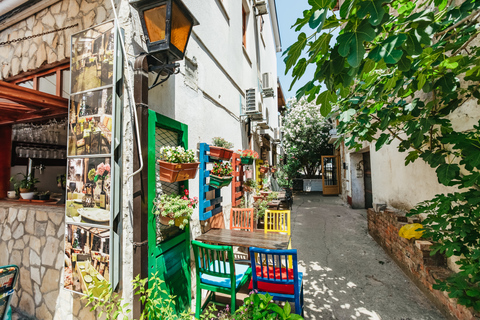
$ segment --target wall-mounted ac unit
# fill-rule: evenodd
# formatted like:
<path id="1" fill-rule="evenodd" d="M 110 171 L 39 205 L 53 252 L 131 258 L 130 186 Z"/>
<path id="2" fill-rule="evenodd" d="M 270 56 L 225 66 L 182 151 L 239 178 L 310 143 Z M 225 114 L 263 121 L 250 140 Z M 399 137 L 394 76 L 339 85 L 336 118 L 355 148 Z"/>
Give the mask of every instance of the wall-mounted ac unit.
<path id="1" fill-rule="evenodd" d="M 264 0 L 257 0 L 254 5 L 257 10 L 257 15 L 264 15 L 268 13 L 267 4 L 268 3 Z"/>
<path id="2" fill-rule="evenodd" d="M 254 120 L 263 119 L 263 104 L 255 88 L 251 88 L 246 90 L 246 99 L 245 114 Z"/>
<path id="3" fill-rule="evenodd" d="M 271 72 L 267 72 L 262 74 L 262 91 L 263 97 L 273 97 L 274 95 L 274 83 L 275 83 Z"/>
<path id="4" fill-rule="evenodd" d="M 281 142 L 280 141 L 280 128 L 274 128 L 273 132 L 274 134 L 274 141 L 277 143 Z"/>

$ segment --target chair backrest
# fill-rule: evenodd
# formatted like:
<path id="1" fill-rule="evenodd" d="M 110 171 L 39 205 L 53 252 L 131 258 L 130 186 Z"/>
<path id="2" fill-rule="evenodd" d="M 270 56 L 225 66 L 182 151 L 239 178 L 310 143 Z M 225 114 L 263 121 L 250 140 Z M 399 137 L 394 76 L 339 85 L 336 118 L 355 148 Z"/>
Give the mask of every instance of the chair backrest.
<path id="1" fill-rule="evenodd" d="M 231 283 L 235 283 L 235 269 L 233 249 L 231 246 L 222 246 L 207 244 L 193 240 L 192 245 L 194 253 L 196 269 L 197 281 L 200 279 L 200 274 L 205 274 L 218 277 L 231 279 Z"/>
<path id="2" fill-rule="evenodd" d="M 232 208 L 230 216 L 230 230 L 241 230 L 254 232 L 254 208 Z"/>
<path id="3" fill-rule="evenodd" d="M 6 266 L 1 266 L 0 269 L 0 319 L 11 319 L 6 316 L 9 309 L 9 306 L 12 299 L 16 284 L 18 280 L 19 276 L 19 268 L 15 265 L 10 265 Z"/>
<path id="4" fill-rule="evenodd" d="M 288 285 L 293 285 L 295 290 L 294 292 L 298 292 L 298 274 L 297 251 L 296 249 L 279 250 L 265 249 L 254 247 L 250 247 L 250 252 L 253 284 L 253 289 L 258 289 L 257 282 L 259 281 L 265 283 Z"/>
<path id="5" fill-rule="evenodd" d="M 265 233 L 273 232 L 280 233 L 285 233 L 291 236 L 291 214 L 290 210 L 266 210 L 264 220 L 265 225 L 264 230 Z"/>

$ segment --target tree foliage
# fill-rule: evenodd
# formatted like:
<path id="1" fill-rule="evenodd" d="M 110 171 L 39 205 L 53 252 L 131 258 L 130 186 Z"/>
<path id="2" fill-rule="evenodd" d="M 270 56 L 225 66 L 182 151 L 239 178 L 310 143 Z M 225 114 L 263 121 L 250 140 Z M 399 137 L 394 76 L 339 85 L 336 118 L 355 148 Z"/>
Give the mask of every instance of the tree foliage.
<path id="1" fill-rule="evenodd" d="M 330 136 L 329 132 L 333 127 L 327 118 L 323 117 L 318 107 L 313 103 L 309 103 L 304 100 L 298 101 L 294 100 L 289 102 L 287 112 L 284 118 L 284 123 L 283 127 L 284 133 L 283 141 L 285 150 L 288 155 L 287 160 L 291 162 L 290 167 L 303 170 L 307 178 L 313 177 L 321 168 L 321 155 L 333 155 L 333 145 L 327 143 Z"/>
<path id="2" fill-rule="evenodd" d="M 417 206 L 410 214 L 427 213 L 431 214 L 424 222 L 426 233 L 435 243 L 435 250 L 460 257 L 461 272 L 438 285 L 438 289 L 446 290 L 462 304 L 480 310 L 480 267 L 479 234 L 480 202 L 478 193 L 480 177 L 480 126 L 469 128 L 455 128 L 450 120 L 451 114 L 467 103 L 478 104 L 480 84 L 479 32 L 480 0 L 466 0 L 457 5 L 455 1 L 443 0 L 410 1 L 404 0 L 345 0 L 338 15 L 327 16 L 326 11 L 331 10 L 337 1 L 323 0 L 309 0 L 310 7 L 294 25 L 298 32 L 307 26 L 314 29 L 309 36 L 304 32 L 300 34 L 297 42 L 287 49 L 285 60 L 287 71 L 292 70 L 293 83 L 300 79 L 309 65 L 316 68 L 315 75 L 297 93 L 297 97 L 303 97 L 321 104 L 321 112 L 325 117 L 335 106 L 340 112 L 338 128 L 347 147 L 359 149 L 363 141 L 374 143 L 377 150 L 395 139 L 399 141 L 398 151 L 406 153 L 406 164 L 421 159 L 435 169 L 440 184 L 459 187 L 459 191 L 436 197 Z M 330 44 L 333 32 L 342 29 L 334 44 Z M 321 84 L 327 89 L 321 93 Z"/>

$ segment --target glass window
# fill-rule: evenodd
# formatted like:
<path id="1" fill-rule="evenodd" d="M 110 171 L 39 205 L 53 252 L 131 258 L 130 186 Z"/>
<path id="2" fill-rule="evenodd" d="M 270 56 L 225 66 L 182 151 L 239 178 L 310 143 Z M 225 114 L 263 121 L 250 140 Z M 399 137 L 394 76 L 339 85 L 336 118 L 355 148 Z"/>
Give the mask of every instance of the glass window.
<path id="1" fill-rule="evenodd" d="M 62 94 L 61 94 L 63 98 L 69 98 L 70 90 L 70 71 L 68 68 L 67 70 L 63 70 L 61 71 L 62 73 Z"/>
<path id="2" fill-rule="evenodd" d="M 39 91 L 53 95 L 56 95 L 56 74 L 54 73 L 49 75 L 43 76 L 38 78 Z"/>
<path id="3" fill-rule="evenodd" d="M 33 89 L 33 80 L 29 80 L 24 82 L 18 83 L 19 86 L 31 89 Z"/>

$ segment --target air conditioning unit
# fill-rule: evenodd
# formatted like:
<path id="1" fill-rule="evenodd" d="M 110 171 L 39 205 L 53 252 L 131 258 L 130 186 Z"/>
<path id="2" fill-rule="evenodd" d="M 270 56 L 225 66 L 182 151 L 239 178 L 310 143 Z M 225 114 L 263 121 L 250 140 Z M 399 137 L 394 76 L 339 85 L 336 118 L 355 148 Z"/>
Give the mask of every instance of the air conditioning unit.
<path id="1" fill-rule="evenodd" d="M 267 72 L 262 74 L 262 91 L 263 97 L 273 97 L 274 95 L 274 84 L 275 82 L 272 76 L 272 74 L 271 72 Z"/>
<path id="2" fill-rule="evenodd" d="M 252 118 L 253 119 L 258 119 L 258 118 L 262 119 L 263 117 L 262 110 L 263 112 L 263 107 L 262 103 L 257 95 L 256 88 L 246 89 L 246 99 L 245 114 Z"/>
<path id="3" fill-rule="evenodd" d="M 257 15 L 263 15 L 268 14 L 267 4 L 265 0 L 260 0 L 255 2 L 255 7 L 257 10 Z"/>
<path id="4" fill-rule="evenodd" d="M 281 141 L 280 138 L 280 128 L 276 128 L 272 131 L 274 131 L 274 140 L 277 144 L 278 143 Z"/>

